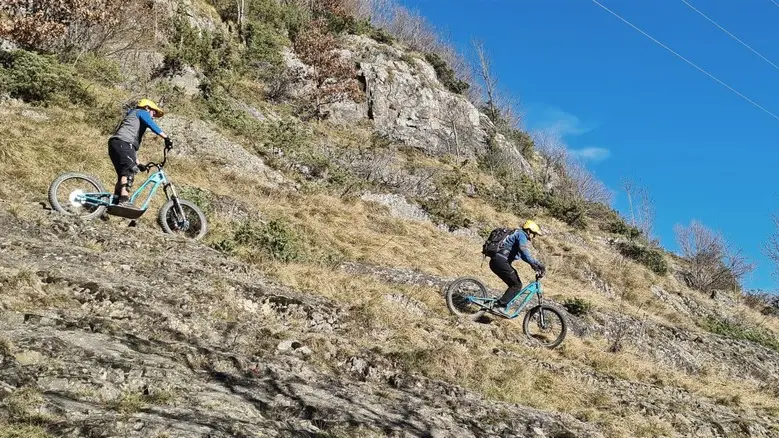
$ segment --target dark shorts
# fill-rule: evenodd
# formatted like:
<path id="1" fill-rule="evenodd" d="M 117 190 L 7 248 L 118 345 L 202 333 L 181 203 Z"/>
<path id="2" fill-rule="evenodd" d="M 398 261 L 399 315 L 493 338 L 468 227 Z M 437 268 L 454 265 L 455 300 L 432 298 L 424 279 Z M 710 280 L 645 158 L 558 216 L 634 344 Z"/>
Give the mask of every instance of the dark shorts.
<path id="1" fill-rule="evenodd" d="M 118 176 L 129 176 L 138 171 L 133 169 L 136 167 L 136 152 L 131 144 L 115 138 L 110 138 L 108 145 L 108 152 L 112 163 Z"/>

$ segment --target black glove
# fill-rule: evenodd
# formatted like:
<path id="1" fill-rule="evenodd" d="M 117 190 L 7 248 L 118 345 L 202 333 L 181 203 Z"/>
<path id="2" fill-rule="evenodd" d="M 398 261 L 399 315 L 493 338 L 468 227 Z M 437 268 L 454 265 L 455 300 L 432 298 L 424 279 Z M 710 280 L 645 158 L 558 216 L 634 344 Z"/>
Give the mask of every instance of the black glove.
<path id="1" fill-rule="evenodd" d="M 535 268 L 536 273 L 539 277 L 539 278 L 544 276 L 545 274 L 546 269 L 544 265 L 537 265 Z"/>
<path id="2" fill-rule="evenodd" d="M 173 144 L 172 140 L 168 137 L 167 136 L 164 140 L 165 148 L 167 149 L 171 149 L 173 148 Z"/>
<path id="3" fill-rule="evenodd" d="M 144 164 L 140 164 L 140 163 L 136 165 L 138 167 L 139 171 L 144 172 L 148 170 L 147 166 Z"/>

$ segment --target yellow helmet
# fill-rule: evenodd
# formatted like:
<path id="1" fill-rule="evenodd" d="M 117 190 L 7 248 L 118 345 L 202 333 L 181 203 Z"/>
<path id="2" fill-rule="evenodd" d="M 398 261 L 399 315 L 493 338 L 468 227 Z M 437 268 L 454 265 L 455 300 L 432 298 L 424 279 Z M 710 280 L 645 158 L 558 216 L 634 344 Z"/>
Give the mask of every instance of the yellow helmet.
<path id="1" fill-rule="evenodd" d="M 524 230 L 528 230 L 535 234 L 536 235 L 543 235 L 539 226 L 537 223 L 531 220 L 526 220 L 522 226 L 523 231 Z"/>
<path id="2" fill-rule="evenodd" d="M 155 112 L 156 117 L 161 117 L 164 115 L 164 111 L 158 107 L 156 103 L 149 99 L 144 98 L 139 100 L 136 107 L 139 108 L 149 107 L 151 109 Z"/>

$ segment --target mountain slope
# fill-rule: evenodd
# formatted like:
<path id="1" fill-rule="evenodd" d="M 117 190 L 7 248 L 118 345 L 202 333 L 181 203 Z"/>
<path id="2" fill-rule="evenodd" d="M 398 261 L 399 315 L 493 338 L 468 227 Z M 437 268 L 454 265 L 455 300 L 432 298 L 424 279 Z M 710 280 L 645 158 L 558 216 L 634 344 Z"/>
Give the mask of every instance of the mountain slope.
<path id="1" fill-rule="evenodd" d="M 111 59 L 91 54 L 75 59 L 45 58 L 30 51 L 15 55 L 26 62 L 0 64 L 0 119 L 4 127 L 0 161 L 0 437 L 31 436 L 593 436 L 767 437 L 779 434 L 779 360 L 779 318 L 731 290 L 706 294 L 690 289 L 683 280 L 687 262 L 650 244 L 606 207 L 566 195 L 564 172 L 535 150 L 529 135 L 494 122 L 452 86 L 452 73 L 434 56 L 416 51 L 370 27 L 337 33 L 338 52 L 356 65 L 353 72 L 367 100 L 322 105 L 327 117 L 312 117 L 309 69 L 294 53 L 293 26 L 304 26 L 278 8 L 295 2 L 257 1 L 267 9 L 250 11 L 250 23 L 263 44 L 242 41 L 216 13 L 220 2 L 184 2 L 172 35 L 159 35 L 159 47 L 136 47 Z M 159 123 L 176 141 L 167 170 L 182 196 L 195 202 L 207 213 L 211 230 L 202 242 L 187 242 L 161 233 L 152 219 L 162 200 L 158 198 L 134 228 L 116 217 L 85 223 L 49 211 L 45 195 L 50 181 L 63 171 L 85 171 L 110 186 L 114 176 L 106 152 L 106 139 L 124 103 L 141 95 L 164 100 L 168 113 Z M 542 284 L 549 302 L 563 309 L 572 327 L 561 347 L 550 351 L 529 345 L 516 321 L 465 322 L 449 314 L 440 291 L 451 279 L 466 275 L 481 278 L 497 294 L 504 288 L 479 254 L 483 233 L 496 225 L 516 225 L 530 216 L 543 225 L 545 237 L 534 240 L 534 250 L 549 268 Z M 161 143 L 148 137 L 139 153 L 142 160 L 157 160 Z M 532 278 L 527 265 L 516 266 L 523 279 Z"/>

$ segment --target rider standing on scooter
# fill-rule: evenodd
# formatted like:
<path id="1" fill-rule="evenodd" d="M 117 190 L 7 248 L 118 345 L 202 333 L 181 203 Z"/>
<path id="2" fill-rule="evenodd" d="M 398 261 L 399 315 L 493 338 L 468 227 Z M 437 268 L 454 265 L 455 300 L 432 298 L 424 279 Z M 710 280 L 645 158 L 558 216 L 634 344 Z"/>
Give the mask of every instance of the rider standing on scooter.
<path id="1" fill-rule="evenodd" d="M 108 141 L 108 153 L 117 174 L 117 180 L 114 192 L 116 204 L 130 207 L 134 207 L 129 201 L 129 193 L 128 189 L 132 186 L 135 174 L 141 171 L 146 171 L 145 166 L 138 161 L 137 152 L 147 129 L 151 129 L 154 133 L 164 139 L 166 148 L 172 148 L 172 141 L 152 119 L 162 117 L 165 112 L 149 99 L 140 99 L 135 108 L 129 111 Z"/>
<path id="2" fill-rule="evenodd" d="M 522 283 L 517 272 L 510 263 L 520 258 L 526 262 L 535 270 L 538 275 L 543 276 L 545 272 L 545 266 L 530 254 L 528 245 L 534 236 L 542 234 L 539 225 L 531 220 L 527 220 L 522 227 L 506 237 L 501 244 L 497 253 L 490 261 L 489 268 L 509 287 L 496 303 L 492 310 L 503 315 L 508 316 L 507 304 L 522 290 Z"/>

